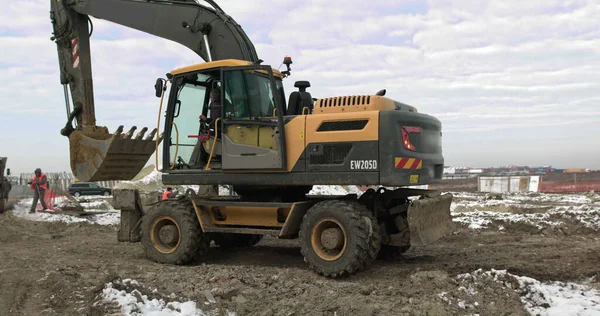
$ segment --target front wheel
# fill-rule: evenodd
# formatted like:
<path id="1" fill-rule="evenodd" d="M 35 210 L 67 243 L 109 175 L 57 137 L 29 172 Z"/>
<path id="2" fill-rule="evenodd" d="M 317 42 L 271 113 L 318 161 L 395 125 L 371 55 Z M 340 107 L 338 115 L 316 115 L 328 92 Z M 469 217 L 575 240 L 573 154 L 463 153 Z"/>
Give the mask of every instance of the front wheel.
<path id="1" fill-rule="evenodd" d="M 102 194 L 105 196 L 109 196 L 110 194 L 110 192 L 106 191 Z"/>
<path id="2" fill-rule="evenodd" d="M 142 233 L 141 242 L 147 256 L 156 262 L 181 265 L 188 263 L 193 260 L 196 256 L 204 257 L 210 245 L 210 240 L 206 234 L 201 231 L 201 228 L 192 207 L 181 202 L 177 201 L 164 201 L 164 202 L 156 204 L 149 209 L 148 213 L 143 216 L 141 229 Z"/>
<path id="3" fill-rule="evenodd" d="M 354 273 L 365 268 L 375 260 L 380 247 L 380 232 L 378 222 L 367 209 L 355 201 L 333 200 L 328 200 L 317 203 L 309 209 L 303 219 L 300 230 L 301 251 L 311 270 L 319 274 L 333 278 Z"/>
<path id="4" fill-rule="evenodd" d="M 81 194 L 79 192 L 75 192 L 73 195 L 73 196 L 78 197 L 80 197 Z"/>

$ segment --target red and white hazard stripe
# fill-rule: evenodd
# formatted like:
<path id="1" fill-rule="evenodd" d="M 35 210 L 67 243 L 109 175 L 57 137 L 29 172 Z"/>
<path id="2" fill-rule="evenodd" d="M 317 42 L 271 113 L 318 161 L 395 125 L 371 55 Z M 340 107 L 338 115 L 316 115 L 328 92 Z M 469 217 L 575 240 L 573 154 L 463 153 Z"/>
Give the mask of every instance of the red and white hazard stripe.
<path id="1" fill-rule="evenodd" d="M 79 68 L 79 51 L 78 38 L 74 38 L 72 41 L 72 58 L 73 68 Z"/>

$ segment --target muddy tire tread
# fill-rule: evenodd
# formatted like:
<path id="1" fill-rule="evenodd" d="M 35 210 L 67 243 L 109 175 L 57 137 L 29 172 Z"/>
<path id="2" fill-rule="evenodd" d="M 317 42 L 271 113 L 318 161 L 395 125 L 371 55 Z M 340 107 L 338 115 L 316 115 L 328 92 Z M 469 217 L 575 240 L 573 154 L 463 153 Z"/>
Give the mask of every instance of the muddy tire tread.
<path id="1" fill-rule="evenodd" d="M 369 211 L 357 202 L 352 200 L 327 200 L 315 204 L 305 215 L 302 222 L 299 235 L 301 242 L 301 252 L 310 269 L 320 275 L 333 278 L 349 275 L 365 269 L 373 261 L 378 252 L 380 243 L 379 234 L 379 227 L 377 221 Z M 311 228 L 310 224 L 322 217 L 331 215 L 338 220 L 342 219 L 348 222 L 350 227 L 345 228 L 347 234 L 353 234 L 356 240 L 355 247 L 345 248 L 351 253 L 346 253 L 341 257 L 339 262 L 327 262 L 319 258 L 312 248 L 310 241 Z M 371 221 L 370 226 L 365 219 Z"/>
<path id="2" fill-rule="evenodd" d="M 362 216 L 368 217 L 370 219 L 373 230 L 371 237 L 369 241 L 369 245 L 368 258 L 364 261 L 363 265 L 363 269 L 366 269 L 372 262 L 376 260 L 380 251 L 381 245 L 382 247 L 381 240 L 381 231 L 377 220 L 374 216 L 373 213 L 364 206 L 359 204 L 363 209 L 361 212 Z"/>
<path id="3" fill-rule="evenodd" d="M 147 213 L 143 216 L 141 224 L 142 237 L 141 242 L 147 256 L 155 262 L 179 265 L 183 265 L 200 258 L 204 257 L 208 251 L 210 241 L 202 231 L 191 203 L 187 203 L 180 201 L 165 201 L 151 207 Z M 168 215 L 174 218 L 178 223 L 182 231 L 182 241 L 178 249 L 173 254 L 164 254 L 157 251 L 154 247 L 150 238 L 149 232 L 154 218 L 163 215 Z"/>

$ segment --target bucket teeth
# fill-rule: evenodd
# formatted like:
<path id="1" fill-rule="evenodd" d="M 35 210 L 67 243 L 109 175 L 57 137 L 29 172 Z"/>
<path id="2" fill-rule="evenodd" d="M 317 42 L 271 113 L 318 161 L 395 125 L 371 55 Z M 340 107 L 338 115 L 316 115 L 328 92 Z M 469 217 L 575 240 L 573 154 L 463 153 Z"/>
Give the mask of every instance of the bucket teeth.
<path id="1" fill-rule="evenodd" d="M 146 140 L 152 140 L 154 137 L 157 131 L 157 129 L 155 128 L 147 135 Z"/>
<path id="2" fill-rule="evenodd" d="M 147 127 L 143 127 L 145 128 L 141 128 L 143 129 L 139 131 L 135 138 L 137 140 L 141 140 L 143 137 L 145 133 L 148 129 Z"/>
<path id="3" fill-rule="evenodd" d="M 131 139 L 133 135 L 134 131 L 138 128 L 135 126 L 131 127 L 130 129 L 125 136 L 125 139 Z"/>
<path id="4" fill-rule="evenodd" d="M 74 175 L 82 181 L 125 180 L 131 180 L 137 175 L 147 162 L 149 157 L 156 151 L 156 143 L 162 141 L 163 134 L 158 135 L 157 141 L 152 140 L 159 130 L 155 128 L 148 134 L 149 127 L 142 127 L 136 134 L 137 127 L 133 126 L 124 134 L 124 126 L 120 125 L 113 134 L 103 135 L 95 131 L 88 134 L 78 131 L 69 136 L 71 151 L 71 167 Z"/>
<path id="5" fill-rule="evenodd" d="M 144 127 L 133 137 L 134 133 L 138 128 L 135 126 L 131 127 L 127 133 L 123 134 L 124 126 L 120 125 L 115 132 L 114 135 L 121 139 L 142 140 L 149 141 L 153 140 L 157 132 L 157 128 L 155 128 L 146 135 L 147 130 L 148 132 L 148 127 Z M 162 134 L 159 136 L 162 141 Z"/>

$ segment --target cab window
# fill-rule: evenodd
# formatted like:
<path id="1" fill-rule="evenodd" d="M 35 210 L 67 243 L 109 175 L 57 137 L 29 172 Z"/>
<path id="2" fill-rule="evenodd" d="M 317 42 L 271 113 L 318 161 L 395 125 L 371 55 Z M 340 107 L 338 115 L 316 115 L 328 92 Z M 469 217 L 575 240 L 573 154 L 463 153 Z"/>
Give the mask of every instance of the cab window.
<path id="1" fill-rule="evenodd" d="M 189 161 L 195 146 L 198 141 L 197 136 L 200 130 L 200 116 L 205 110 L 208 99 L 206 79 L 209 77 L 201 74 L 187 75 L 179 84 L 173 116 L 173 123 L 171 127 L 171 141 L 170 145 L 171 161 L 178 158 L 172 156 L 176 154 L 179 158 L 180 156 L 185 162 Z"/>
<path id="2" fill-rule="evenodd" d="M 250 70 L 234 70 L 225 73 L 225 92 L 227 101 L 225 105 L 225 117 L 231 119 L 253 119 L 261 117 L 269 117 L 273 115 L 274 104 L 273 97 L 274 96 L 269 79 L 266 75 Z"/>

